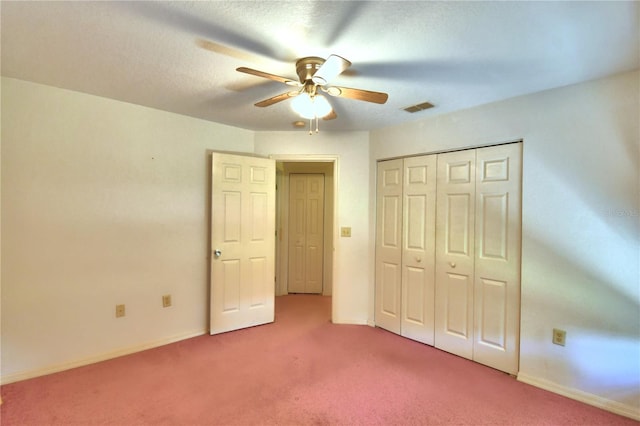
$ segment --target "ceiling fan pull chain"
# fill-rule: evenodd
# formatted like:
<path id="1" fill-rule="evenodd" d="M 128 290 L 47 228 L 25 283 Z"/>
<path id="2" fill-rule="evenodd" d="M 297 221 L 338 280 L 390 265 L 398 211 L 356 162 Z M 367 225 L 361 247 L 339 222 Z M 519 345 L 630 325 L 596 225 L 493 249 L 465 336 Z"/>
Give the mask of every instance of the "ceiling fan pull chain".
<path id="1" fill-rule="evenodd" d="M 316 115 L 315 121 L 316 119 L 316 127 L 315 132 L 317 133 L 319 132 L 318 123 L 319 120 L 317 116 Z"/>
<path id="2" fill-rule="evenodd" d="M 313 134 L 312 129 L 312 119 L 309 119 L 309 135 L 312 135 Z"/>

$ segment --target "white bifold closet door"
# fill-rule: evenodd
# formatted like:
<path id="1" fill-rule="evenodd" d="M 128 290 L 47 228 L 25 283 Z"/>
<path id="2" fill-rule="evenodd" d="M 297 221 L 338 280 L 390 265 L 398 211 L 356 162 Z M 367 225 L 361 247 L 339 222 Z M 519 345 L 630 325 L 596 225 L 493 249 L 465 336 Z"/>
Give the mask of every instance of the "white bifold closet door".
<path id="1" fill-rule="evenodd" d="M 476 207 L 474 297 L 474 347 L 473 360 L 509 373 L 516 376 L 519 366 L 520 295 L 521 233 L 521 155 L 522 143 L 516 143 L 477 150 L 476 165 Z"/>
<path id="2" fill-rule="evenodd" d="M 401 332 L 401 316 L 402 238 L 402 191 L 403 159 L 383 161 L 378 164 L 377 175 L 376 240 L 375 303 L 375 321 L 376 325 L 397 334 Z"/>
<path id="3" fill-rule="evenodd" d="M 437 223 L 436 248 L 436 309 L 435 346 L 442 349 L 512 374 L 517 374 L 519 355 L 520 302 L 521 194 L 521 144 L 517 143 L 438 155 Z"/>
<path id="4" fill-rule="evenodd" d="M 436 347 L 469 359 L 473 357 L 473 299 L 475 247 L 474 243 L 475 211 L 475 150 L 465 150 L 438 155 L 437 218 L 436 226 L 438 230 L 435 242 L 436 254 L 436 296 L 435 317 L 436 329 L 435 333 Z"/>
<path id="5" fill-rule="evenodd" d="M 521 182 L 521 142 L 483 148 L 385 161 L 378 163 L 377 180 L 375 310 L 375 323 L 379 327 L 512 374 L 518 373 L 520 312 Z"/>
<path id="6" fill-rule="evenodd" d="M 377 238 L 376 243 L 376 325 L 401 335 L 430 345 L 434 345 L 434 267 L 435 259 L 433 242 L 435 237 L 436 157 L 432 155 L 386 161 L 379 164 L 378 173 Z"/>

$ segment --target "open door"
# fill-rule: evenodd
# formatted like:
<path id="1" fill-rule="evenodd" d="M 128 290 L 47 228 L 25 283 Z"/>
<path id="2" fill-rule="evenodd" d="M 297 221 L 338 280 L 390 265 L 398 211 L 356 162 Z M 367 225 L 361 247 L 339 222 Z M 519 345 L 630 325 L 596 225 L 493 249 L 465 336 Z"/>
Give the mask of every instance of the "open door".
<path id="1" fill-rule="evenodd" d="M 273 322 L 274 317 L 275 218 L 275 161 L 270 159 L 218 153 L 212 153 L 211 266 L 210 335 Z"/>

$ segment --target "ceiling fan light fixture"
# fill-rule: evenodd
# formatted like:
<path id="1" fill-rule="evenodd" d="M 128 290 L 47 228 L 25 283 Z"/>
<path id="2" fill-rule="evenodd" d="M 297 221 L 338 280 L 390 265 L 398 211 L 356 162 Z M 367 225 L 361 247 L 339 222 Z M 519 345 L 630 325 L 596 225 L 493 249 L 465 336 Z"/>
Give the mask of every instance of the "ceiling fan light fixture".
<path id="1" fill-rule="evenodd" d="M 327 116 L 332 110 L 331 106 L 325 97 L 321 95 L 316 95 L 312 97 L 307 94 L 306 92 L 292 99 L 291 106 L 294 111 L 295 112 L 302 117 L 308 119 L 321 118 Z"/>

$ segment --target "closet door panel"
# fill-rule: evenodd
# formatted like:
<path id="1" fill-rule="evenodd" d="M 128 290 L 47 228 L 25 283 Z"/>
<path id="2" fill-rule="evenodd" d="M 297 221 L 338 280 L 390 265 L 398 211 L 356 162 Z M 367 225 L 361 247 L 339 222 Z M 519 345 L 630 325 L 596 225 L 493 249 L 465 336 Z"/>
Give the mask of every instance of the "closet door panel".
<path id="1" fill-rule="evenodd" d="M 436 167 L 437 163 L 435 154 L 404 159 L 403 245 L 402 260 L 402 306 L 401 335 L 430 345 L 434 345 L 435 265 L 435 252 L 434 243 L 435 235 Z"/>
<path id="2" fill-rule="evenodd" d="M 472 297 L 472 293 L 470 290 L 472 287 L 472 276 L 446 272 L 446 281 L 442 283 L 442 288 L 446 295 L 446 316 L 444 323 L 447 334 L 458 337 L 465 342 L 471 338 L 470 332 L 473 330 L 468 326 L 471 322 L 469 306 L 471 305 Z"/>
<path id="3" fill-rule="evenodd" d="M 475 247 L 477 254 L 475 268 L 475 329 L 474 360 L 511 374 L 517 374 L 519 365 L 520 291 L 521 204 L 521 143 L 477 149 L 476 218 Z"/>
<path id="4" fill-rule="evenodd" d="M 295 174 L 291 173 L 289 177 L 289 227 L 288 292 L 293 293 L 306 293 L 317 294 L 322 293 L 323 288 L 324 220 L 324 174 Z"/>
<path id="5" fill-rule="evenodd" d="M 376 246 L 375 303 L 375 322 L 377 326 L 399 334 L 401 329 L 401 288 L 402 266 L 402 192 L 403 164 L 402 159 L 381 162 L 378 164 L 377 177 L 376 236 Z"/>
<path id="6" fill-rule="evenodd" d="M 406 327 L 404 322 L 407 322 L 422 326 L 425 322 L 425 302 L 424 304 L 425 292 L 424 284 L 425 278 L 425 272 L 423 268 L 405 267 L 405 274 L 403 277 L 403 297 L 403 303 L 402 307 L 403 313 L 403 336 L 406 332 Z"/>
<path id="7" fill-rule="evenodd" d="M 322 294 L 323 290 L 324 254 L 324 175 L 320 174 L 306 174 L 307 184 L 306 248 L 306 278 L 305 293 Z"/>
<path id="8" fill-rule="evenodd" d="M 289 248 L 288 271 L 288 292 L 293 293 L 305 293 L 306 259 L 306 231 L 305 227 L 306 219 L 306 184 L 304 176 L 295 174 L 297 175 L 290 175 L 289 197 Z"/>
<path id="9" fill-rule="evenodd" d="M 489 346 L 499 351 L 505 351 L 506 347 L 506 322 L 507 300 L 507 283 L 504 281 L 499 281 L 483 278 L 479 278 L 476 283 L 479 288 L 477 288 L 477 298 L 478 324 L 476 324 L 478 332 L 477 340 L 478 344 Z"/>
<path id="10" fill-rule="evenodd" d="M 446 351 L 471 359 L 473 355 L 473 330 L 474 314 L 473 296 L 475 247 L 473 243 L 475 234 L 475 149 L 441 154 L 437 155 L 437 215 L 436 220 L 437 228 L 435 248 L 436 252 L 435 317 L 435 346 Z"/>

